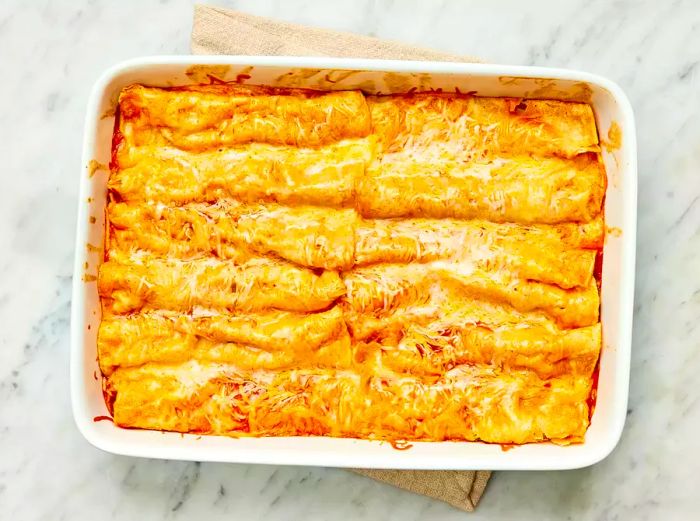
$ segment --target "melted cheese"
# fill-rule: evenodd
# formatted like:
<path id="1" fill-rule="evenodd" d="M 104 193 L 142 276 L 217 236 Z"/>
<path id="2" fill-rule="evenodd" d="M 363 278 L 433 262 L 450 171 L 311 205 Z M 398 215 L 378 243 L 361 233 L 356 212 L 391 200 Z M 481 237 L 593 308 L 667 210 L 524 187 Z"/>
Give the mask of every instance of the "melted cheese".
<path id="1" fill-rule="evenodd" d="M 372 154 L 372 141 L 368 139 L 342 141 L 319 148 L 300 148 L 253 143 L 236 148 L 204 149 L 196 153 L 183 151 L 173 147 L 121 145 L 116 154 L 119 169 L 110 176 L 109 187 L 124 201 L 151 201 L 172 204 L 181 204 L 189 202 L 215 202 L 222 198 L 232 197 L 252 202 L 261 200 L 294 204 L 313 204 L 329 206 L 343 206 L 352 200 L 356 183 L 364 174 L 365 164 Z"/>
<path id="2" fill-rule="evenodd" d="M 126 251 L 143 250 L 179 258 L 187 258 L 213 253 L 218 257 L 242 261 L 257 255 L 272 254 L 304 266 L 331 269 L 349 268 L 353 265 L 354 238 L 357 216 L 353 210 L 339 210 L 315 207 L 288 207 L 275 204 L 242 204 L 233 200 L 223 199 L 212 205 L 198 204 L 161 208 L 158 204 L 138 203 L 112 203 L 108 209 L 111 227 L 112 248 Z"/>
<path id="3" fill-rule="evenodd" d="M 419 148 L 415 153 L 416 159 L 412 158 L 403 163 L 386 164 L 386 157 L 371 166 L 356 190 L 359 211 L 365 216 L 382 218 L 426 216 L 439 218 L 450 217 L 465 219 L 483 218 L 496 222 L 546 223 L 588 222 L 599 213 L 605 189 L 604 176 L 596 156 L 586 155 L 573 159 L 516 157 L 508 161 L 507 166 L 494 167 L 488 180 L 468 173 L 475 168 L 470 162 L 453 165 L 448 162 L 428 164 L 421 161 L 424 152 Z"/>
<path id="4" fill-rule="evenodd" d="M 355 91 L 327 93 L 312 93 L 308 91 L 286 91 L 235 85 L 181 88 L 167 90 L 134 85 L 123 90 L 120 96 L 121 130 L 127 141 L 135 145 L 154 144 L 172 144 L 178 147 L 192 150 L 257 142 L 302 146 L 316 146 L 334 142 L 342 138 L 366 136 L 370 128 L 369 110 L 363 94 Z"/>
<path id="5" fill-rule="evenodd" d="M 136 262 L 135 258 L 110 260 L 99 266 L 98 287 L 105 312 L 120 314 L 142 310 L 163 309 L 190 313 L 196 305 L 224 311 L 255 310 L 270 308 L 297 311 L 313 311 L 327 307 L 344 292 L 344 286 L 337 273 L 328 271 L 317 274 L 311 270 L 266 258 L 256 258 L 239 265 L 229 261 L 222 261 L 212 258 L 184 261 L 169 258 L 165 259 L 143 255 Z"/>
<path id="6" fill-rule="evenodd" d="M 506 271 L 486 271 L 477 267 L 473 262 L 454 262 L 436 261 L 424 264 L 382 264 L 354 270 L 344 275 L 343 279 L 346 287 L 345 301 L 358 313 L 385 311 L 410 306 L 423 308 L 441 304 L 445 301 L 449 304 L 488 301 L 507 305 L 520 312 L 542 311 L 564 327 L 578 327 L 592 325 L 598 321 L 599 297 L 596 281 L 591 281 L 588 286 L 569 290 L 564 290 L 556 286 L 513 277 Z"/>
<path id="7" fill-rule="evenodd" d="M 478 440 L 502 443 L 581 442 L 589 421 L 588 401 L 601 344 L 600 299 L 593 268 L 604 241 L 602 202 L 606 184 L 592 111 L 586 104 L 437 94 L 368 97 L 357 91 L 331 93 L 219 84 L 165 89 L 134 85 L 121 92 L 109 187 L 105 256 L 97 281 L 104 314 L 98 333 L 98 350 L 106 397 L 118 426 L 242 436 L 320 435 L 393 440 Z"/>
<path id="8" fill-rule="evenodd" d="M 365 221 L 358 227 L 355 254 L 356 264 L 369 264 L 381 262 L 404 262 L 445 260 L 454 261 L 452 267 L 461 266 L 463 276 L 466 263 L 476 269 L 493 272 L 503 268 L 523 279 L 554 284 L 567 289 L 590 284 L 596 254 L 594 250 L 574 247 L 583 244 L 602 241 L 602 227 L 592 226 L 587 230 L 579 233 L 576 225 L 528 227 L 508 224 L 496 224 L 484 221 L 459 221 L 451 219 L 393 219 Z M 572 241 L 563 239 L 577 235 Z"/>
<path id="9" fill-rule="evenodd" d="M 432 217 L 483 218 L 498 222 L 553 223 L 572 221 L 586 222 L 598 214 L 605 189 L 605 177 L 596 154 L 586 154 L 599 151 L 593 114 L 589 105 L 537 100 L 522 102 L 506 98 L 482 98 L 429 95 L 406 97 L 370 97 L 370 106 L 373 129 L 380 144 L 380 153 L 371 163 L 357 191 L 358 207 L 363 215 L 373 217 L 428 216 Z"/>
<path id="10" fill-rule="evenodd" d="M 349 335 L 340 309 L 336 307 L 328 311 L 314 314 L 304 314 L 274 311 L 242 315 L 229 315 L 213 314 L 203 317 L 190 317 L 172 313 L 156 313 L 109 317 L 103 321 L 98 337 L 98 350 L 100 366 L 104 374 L 111 374 L 115 368 L 138 366 L 149 362 L 170 363 L 186 362 L 191 359 L 202 361 L 236 363 L 239 367 L 271 369 L 290 367 L 309 359 L 322 366 L 347 366 L 350 362 Z"/>
<path id="11" fill-rule="evenodd" d="M 380 138 L 386 152 L 417 148 L 441 148 L 459 159 L 521 153 L 528 154 L 539 153 L 546 156 L 574 157 L 580 154 L 600 151 L 592 107 L 582 103 L 565 103 L 548 100 L 520 100 L 509 98 L 464 97 L 445 95 L 420 94 L 412 96 L 371 96 L 369 100 L 373 130 Z"/>
<path id="12" fill-rule="evenodd" d="M 222 433 L 238 436 L 295 435 L 322 435 L 384 439 L 433 440 L 437 439 L 480 440 L 499 443 L 520 443 L 550 439 L 565 443 L 581 439 L 588 424 L 587 398 L 591 384 L 589 377 L 566 375 L 543 380 L 532 372 L 515 370 L 504 373 L 487 366 L 458 366 L 435 378 L 427 379 L 387 372 L 383 377 L 328 369 L 279 371 L 274 373 L 246 372 L 234 365 L 216 365 L 191 362 L 184 366 L 160 366 L 151 364 L 135 369 L 118 369 L 109 380 L 109 391 L 116 394 L 114 420 L 119 425 L 165 429 L 185 432 Z M 212 377 L 204 383 L 203 373 Z"/>
<path id="13" fill-rule="evenodd" d="M 463 364 L 489 364 L 502 370 L 529 369 L 544 378 L 566 374 L 591 375 L 597 361 L 601 337 L 600 324 L 578 329 L 560 330 L 523 321 L 516 325 L 505 324 L 496 326 L 478 321 L 459 322 L 455 323 L 451 320 L 438 319 L 423 326 L 412 322 L 402 333 L 399 342 L 369 343 L 368 349 L 378 349 L 382 364 L 394 370 L 414 374 L 442 374 L 446 369 Z"/>

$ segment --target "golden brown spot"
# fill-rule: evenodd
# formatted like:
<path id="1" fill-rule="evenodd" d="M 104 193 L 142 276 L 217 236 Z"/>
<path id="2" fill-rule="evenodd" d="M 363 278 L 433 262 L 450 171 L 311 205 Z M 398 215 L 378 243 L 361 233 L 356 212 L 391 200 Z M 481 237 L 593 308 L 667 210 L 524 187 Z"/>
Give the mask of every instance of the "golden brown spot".
<path id="1" fill-rule="evenodd" d="M 254 68 L 253 66 L 245 66 L 235 73 L 235 83 L 243 83 L 252 77 L 251 74 Z"/>
<path id="2" fill-rule="evenodd" d="M 571 88 L 563 89 L 557 85 L 557 80 L 544 78 L 524 77 L 500 76 L 498 78 L 499 83 L 506 86 L 518 86 L 530 81 L 535 84 L 537 88 L 526 93 L 525 97 L 536 99 L 552 98 L 564 101 L 576 101 L 590 103 L 593 94 L 592 90 L 588 84 L 583 82 L 574 83 Z"/>
<path id="3" fill-rule="evenodd" d="M 592 90 L 588 84 L 581 82 L 576 83 L 571 87 L 565 89 L 560 87 L 555 80 L 550 80 L 536 79 L 535 82 L 539 87 L 532 91 L 526 92 L 526 97 L 536 99 L 544 99 L 548 98 L 566 101 L 573 101 L 589 103 L 592 97 Z"/>
<path id="4" fill-rule="evenodd" d="M 344 80 L 362 71 L 333 70 L 329 70 L 325 75 L 323 79 L 324 82 L 330 84 L 334 84 Z"/>
<path id="5" fill-rule="evenodd" d="M 390 443 L 395 450 L 407 450 L 413 447 L 413 444 L 412 444 L 405 440 L 390 440 Z"/>
<path id="6" fill-rule="evenodd" d="M 519 83 L 528 78 L 521 78 L 509 76 L 499 76 L 498 79 L 499 83 L 503 85 L 509 86 L 514 85 L 518 85 Z"/>
<path id="7" fill-rule="evenodd" d="M 404 93 L 414 91 L 426 91 L 430 89 L 432 81 L 431 75 L 426 73 L 406 74 L 388 72 L 383 75 L 383 79 L 388 89 L 388 93 Z"/>
<path id="8" fill-rule="evenodd" d="M 213 83 L 212 78 L 221 80 L 225 79 L 231 68 L 231 65 L 195 65 L 188 68 L 185 73 L 189 78 L 198 83 L 206 84 Z"/>
<path id="9" fill-rule="evenodd" d="M 115 117 L 116 115 L 116 107 L 114 104 L 104 111 L 100 117 L 101 120 L 107 119 L 111 117 Z"/>
<path id="10" fill-rule="evenodd" d="M 355 88 L 369 94 L 376 94 L 377 90 L 376 83 L 371 80 L 366 80 L 362 82 L 357 84 L 353 87 Z"/>
<path id="11" fill-rule="evenodd" d="M 606 237 L 610 236 L 611 237 L 619 237 L 623 234 L 621 228 L 617 227 L 612 227 L 606 226 Z"/>
<path id="12" fill-rule="evenodd" d="M 622 144 L 622 132 L 620 127 L 617 122 L 613 121 L 611 124 L 607 134 L 607 139 L 603 140 L 601 144 L 606 151 L 611 152 L 615 151 L 620 149 Z"/>
<path id="13" fill-rule="evenodd" d="M 293 69 L 288 72 L 277 77 L 274 81 L 274 86 L 293 87 L 306 86 L 307 80 L 322 72 L 322 69 Z"/>
<path id="14" fill-rule="evenodd" d="M 88 164 L 88 177 L 92 178 L 95 173 L 100 170 L 107 172 L 109 171 L 107 166 L 104 164 L 99 162 L 92 158 Z"/>

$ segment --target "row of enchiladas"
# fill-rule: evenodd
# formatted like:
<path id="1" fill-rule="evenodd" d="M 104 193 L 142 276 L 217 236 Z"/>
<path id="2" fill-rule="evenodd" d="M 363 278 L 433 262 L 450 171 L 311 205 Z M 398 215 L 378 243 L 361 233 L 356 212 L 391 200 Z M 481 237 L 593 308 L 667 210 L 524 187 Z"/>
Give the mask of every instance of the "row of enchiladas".
<path id="1" fill-rule="evenodd" d="M 323 435 L 395 440 L 480 440 L 503 443 L 522 443 L 549 439 L 563 443 L 581 441 L 589 420 L 589 399 L 601 343 L 598 284 L 593 271 L 605 236 L 601 209 L 605 186 L 593 114 L 586 104 L 438 94 L 372 97 L 355 91 L 330 93 L 217 84 L 170 89 L 130 86 L 121 93 L 109 184 L 107 244 L 98 283 L 104 313 L 97 341 L 105 393 L 117 425 L 237 436 Z"/>

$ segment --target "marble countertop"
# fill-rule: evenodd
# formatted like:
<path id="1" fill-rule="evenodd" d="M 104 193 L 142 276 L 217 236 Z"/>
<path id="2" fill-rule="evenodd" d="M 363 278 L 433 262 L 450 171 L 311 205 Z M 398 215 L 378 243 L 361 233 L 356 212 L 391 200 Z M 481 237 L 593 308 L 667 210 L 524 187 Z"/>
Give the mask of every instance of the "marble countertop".
<path id="1" fill-rule="evenodd" d="M 139 55 L 188 53 L 192 10 L 190 1 L 8 1 L 0 5 L 0 54 L 5 75 L 0 84 L 0 157 L 4 157 L 0 199 L 0 516 L 5 519 L 271 519 L 463 519 L 466 515 L 445 505 L 340 470 L 140 460 L 106 454 L 88 445 L 75 428 L 69 406 L 68 370 L 70 289 L 83 119 L 89 89 L 101 70 L 118 61 Z M 700 147 L 700 5 L 696 2 L 553 0 L 435 1 L 219 1 L 218 4 L 292 21 L 390 38 L 459 54 L 476 55 L 493 62 L 571 67 L 602 74 L 618 82 L 628 94 L 637 114 L 639 146 L 639 212 L 637 280 L 631 390 L 627 424 L 618 448 L 603 462 L 587 469 L 563 472 L 496 472 L 473 519 L 536 520 L 698 519 L 700 506 L 696 473 L 700 466 L 700 386 L 696 383 L 700 365 Z"/>

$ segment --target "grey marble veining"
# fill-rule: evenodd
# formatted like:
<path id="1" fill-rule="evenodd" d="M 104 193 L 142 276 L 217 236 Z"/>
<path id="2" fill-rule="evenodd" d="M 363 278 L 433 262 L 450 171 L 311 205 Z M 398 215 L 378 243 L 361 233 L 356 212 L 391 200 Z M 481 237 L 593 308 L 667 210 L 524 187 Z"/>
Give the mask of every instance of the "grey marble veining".
<path id="1" fill-rule="evenodd" d="M 0 518 L 5 519 L 211 519 L 463 519 L 465 515 L 444 505 L 340 470 L 155 461 L 112 456 L 88 446 L 74 427 L 69 408 L 68 363 L 70 285 L 83 119 L 88 91 L 99 73 L 109 65 L 134 55 L 188 53 L 192 7 L 190 1 L 8 1 L 0 3 L 0 60 L 4 73 L 0 86 L 0 283 Z M 636 111 L 639 145 L 639 210 L 637 283 L 631 389 L 627 425 L 619 446 L 609 458 L 592 468 L 566 472 L 497 472 L 472 519 L 536 520 L 700 519 L 697 471 L 700 466 L 700 388 L 696 383 L 700 365 L 700 104 L 700 2 L 551 0 L 437 1 L 221 1 L 217 3 L 292 21 L 390 38 L 453 52 L 480 56 L 489 61 L 579 68 L 611 77 L 626 90 Z"/>

